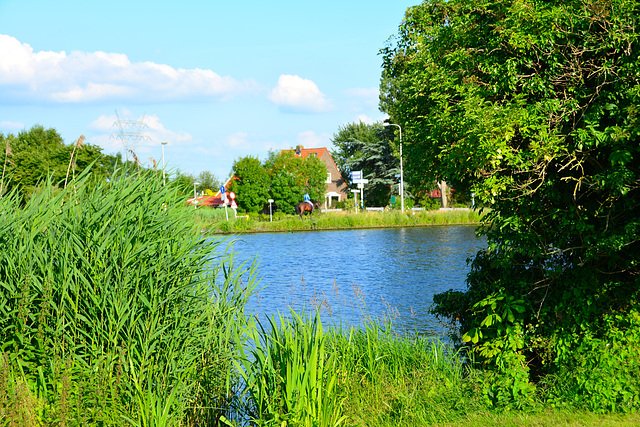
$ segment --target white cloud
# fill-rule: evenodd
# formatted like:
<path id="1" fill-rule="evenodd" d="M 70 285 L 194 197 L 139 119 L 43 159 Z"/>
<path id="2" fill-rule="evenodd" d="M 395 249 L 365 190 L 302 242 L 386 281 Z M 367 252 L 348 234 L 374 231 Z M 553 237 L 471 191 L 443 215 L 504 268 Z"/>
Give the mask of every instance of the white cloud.
<path id="1" fill-rule="evenodd" d="M 345 92 L 349 99 L 349 103 L 352 109 L 357 112 L 366 111 L 377 110 L 379 101 L 379 90 L 376 88 L 353 88 L 346 91 Z"/>
<path id="2" fill-rule="evenodd" d="M 302 78 L 296 75 L 281 75 L 276 86 L 271 92 L 269 96 L 270 100 L 284 111 L 289 112 L 306 112 L 310 113 L 325 112 L 331 110 L 333 107 L 313 81 Z"/>
<path id="3" fill-rule="evenodd" d="M 319 148 L 329 146 L 331 143 L 331 135 L 327 133 L 323 133 L 319 135 L 312 131 L 306 131 L 298 134 L 297 139 L 300 145 L 302 145 L 306 148 Z"/>
<path id="4" fill-rule="evenodd" d="M 247 138 L 248 134 L 242 132 L 238 132 L 231 135 L 230 135 L 226 138 L 228 146 L 236 148 L 240 148 L 240 149 L 249 147 L 248 146 L 247 142 Z"/>
<path id="5" fill-rule="evenodd" d="M 357 118 L 357 121 L 360 122 L 367 124 L 372 124 L 376 121 L 375 120 L 364 114 L 360 114 Z"/>
<path id="6" fill-rule="evenodd" d="M 20 130 L 25 129 L 25 125 L 23 123 L 19 122 L 6 121 L 2 121 L 1 123 L 0 121 L 0 129 L 3 129 L 11 131 Z"/>
<path id="7" fill-rule="evenodd" d="M 174 68 L 168 65 L 145 62 L 132 63 L 125 54 L 99 52 L 55 52 L 45 51 L 35 52 L 31 46 L 7 35 L 0 34 L 0 97 L 5 102 L 26 102 L 80 103 L 110 100 L 125 100 L 138 103 L 193 99 L 226 99 L 242 93 L 258 91 L 258 85 L 250 80 L 238 81 L 230 77 L 223 77 L 210 70 Z"/>

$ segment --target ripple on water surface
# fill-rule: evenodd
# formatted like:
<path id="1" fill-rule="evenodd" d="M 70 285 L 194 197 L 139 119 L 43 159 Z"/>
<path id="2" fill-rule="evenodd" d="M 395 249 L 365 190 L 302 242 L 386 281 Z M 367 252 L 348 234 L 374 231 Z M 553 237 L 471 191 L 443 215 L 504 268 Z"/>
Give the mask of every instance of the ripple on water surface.
<path id="1" fill-rule="evenodd" d="M 379 318 L 385 314 L 392 315 L 396 327 L 432 336 L 447 335 L 449 326 L 428 313 L 434 294 L 451 289 L 464 290 L 466 276 L 469 271 L 467 259 L 486 246 L 486 239 L 475 237 L 475 226 L 448 226 L 440 227 L 352 230 L 318 232 L 254 234 L 239 236 L 232 247 L 242 261 L 256 258 L 259 263 L 258 276 L 261 280 L 259 292 L 250 300 L 249 309 L 260 316 L 274 314 L 279 311 L 286 314 L 291 306 L 297 311 L 321 305 L 323 322 L 338 323 L 348 326 L 360 324 L 365 316 Z"/>

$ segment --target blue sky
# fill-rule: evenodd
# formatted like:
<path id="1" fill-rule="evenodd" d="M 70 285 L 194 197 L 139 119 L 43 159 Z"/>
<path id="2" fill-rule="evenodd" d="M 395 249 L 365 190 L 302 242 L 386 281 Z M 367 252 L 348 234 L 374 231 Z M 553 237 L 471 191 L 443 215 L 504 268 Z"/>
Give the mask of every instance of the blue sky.
<path id="1" fill-rule="evenodd" d="M 105 154 L 124 150 L 116 125 L 116 112 L 121 120 L 144 121 L 144 140 L 130 141 L 142 163 L 150 164 L 149 157 L 161 162 L 161 142 L 166 140 L 165 159 L 168 167 L 196 174 L 205 169 L 225 180 L 235 159 L 249 154 L 264 159 L 269 151 L 299 146 L 332 148 L 330 139 L 340 126 L 360 120 L 370 123 L 384 118 L 377 108 L 381 58 L 378 53 L 389 37 L 395 34 L 407 8 L 420 1 L 325 0 L 320 2 L 280 1 L 144 1 L 0 0 L 0 132 L 15 134 L 36 124 L 57 129 L 68 144 L 85 134 L 88 142 L 103 147 Z"/>

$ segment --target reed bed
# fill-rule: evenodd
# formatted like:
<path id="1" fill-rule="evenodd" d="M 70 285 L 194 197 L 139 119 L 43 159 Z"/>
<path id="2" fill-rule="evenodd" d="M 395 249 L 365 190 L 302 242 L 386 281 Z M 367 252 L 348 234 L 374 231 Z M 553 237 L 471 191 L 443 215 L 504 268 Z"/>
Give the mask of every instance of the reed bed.
<path id="1" fill-rule="evenodd" d="M 318 312 L 312 320 L 306 315 L 301 316 L 292 311 L 290 317 L 268 318 L 265 326 L 258 320 L 257 327 L 249 332 L 254 346 L 243 357 L 238 365 L 246 384 L 247 402 L 246 415 L 253 425 L 298 426 L 337 426 L 343 424 L 342 407 L 342 400 L 336 392 L 337 369 L 336 356 L 326 351 L 326 339 Z"/>
<path id="2" fill-rule="evenodd" d="M 247 320 L 243 307 L 252 290 L 254 273 L 251 267 L 234 265 L 233 258 L 222 250 L 223 241 L 199 239 L 194 220 L 170 186 L 165 187 L 155 173 L 118 171 L 109 182 L 96 182 L 87 174 L 62 190 L 48 182 L 23 205 L 15 193 L 0 198 L 0 343 L 0 421 L 15 425 L 216 425 L 233 407 L 239 381 L 232 371 L 238 348 L 244 345 L 237 331 Z"/>
<path id="3" fill-rule="evenodd" d="M 361 328 L 344 330 L 338 328 L 331 331 L 328 346 L 337 357 L 340 379 L 337 389 L 340 395 L 344 397 L 344 415 L 348 426 L 386 425 L 391 426 L 404 425 L 408 426 L 431 425 L 459 417 L 450 410 L 451 402 L 463 401 L 468 388 L 463 360 L 450 346 L 439 341 L 412 334 L 395 334 L 391 322 L 381 323 L 372 321 Z"/>

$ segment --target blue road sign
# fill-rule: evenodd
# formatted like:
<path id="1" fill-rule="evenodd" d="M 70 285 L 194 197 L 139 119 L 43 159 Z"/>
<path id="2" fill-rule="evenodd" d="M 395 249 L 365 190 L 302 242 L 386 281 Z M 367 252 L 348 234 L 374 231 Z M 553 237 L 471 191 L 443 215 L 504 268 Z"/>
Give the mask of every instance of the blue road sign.
<path id="1" fill-rule="evenodd" d="M 220 189 L 221 194 L 224 194 L 225 192 L 225 187 L 223 186 L 221 186 Z"/>

